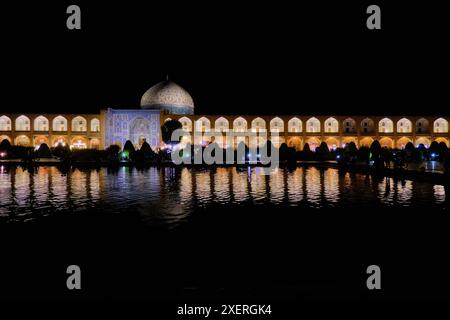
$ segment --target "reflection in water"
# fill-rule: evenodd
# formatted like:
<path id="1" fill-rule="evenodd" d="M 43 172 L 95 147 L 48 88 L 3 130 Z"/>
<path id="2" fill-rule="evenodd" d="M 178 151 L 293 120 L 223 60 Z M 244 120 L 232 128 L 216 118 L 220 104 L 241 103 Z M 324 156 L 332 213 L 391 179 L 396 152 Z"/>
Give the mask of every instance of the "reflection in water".
<path id="1" fill-rule="evenodd" d="M 215 200 L 219 203 L 226 203 L 230 202 L 231 197 L 230 196 L 230 173 L 228 169 L 224 168 L 217 168 L 214 177 L 214 192 Z"/>
<path id="2" fill-rule="evenodd" d="M 197 200 L 199 204 L 207 204 L 211 199 L 211 186 L 210 171 L 202 171 L 200 172 L 196 172 L 195 175 L 195 180 L 196 194 Z"/>
<path id="3" fill-rule="evenodd" d="M 322 187 L 321 180 L 321 171 L 314 167 L 310 167 L 306 169 L 305 174 L 306 199 L 314 206 L 319 206 L 321 199 L 321 191 Z"/>
<path id="4" fill-rule="evenodd" d="M 112 172 L 107 169 L 93 170 L 73 170 L 65 174 L 54 167 L 41 167 L 32 172 L 2 167 L 0 171 L 0 221 L 24 221 L 59 211 L 76 211 L 94 208 L 106 212 L 128 213 L 131 209 L 140 214 L 143 220 L 153 223 L 175 224 L 187 219 L 197 206 L 203 207 L 216 204 L 226 204 L 255 205 L 268 204 L 311 207 L 310 208 L 349 207 L 432 205 L 445 208 L 447 203 L 445 186 L 428 183 L 397 180 L 390 178 L 380 178 L 352 173 L 343 173 L 335 169 L 319 169 L 314 167 L 289 169 L 279 169 L 270 176 L 263 175 L 260 168 L 219 168 L 208 170 L 197 170 L 185 168 L 153 168 L 142 170 L 124 167 Z"/>
<path id="5" fill-rule="evenodd" d="M 437 203 L 441 203 L 445 201 L 445 187 L 441 185 L 434 185 L 433 190 L 434 188 L 434 196 Z"/>
<path id="6" fill-rule="evenodd" d="M 237 203 L 244 202 L 248 200 L 249 198 L 248 190 L 249 186 L 248 185 L 248 181 L 247 172 L 243 172 L 239 171 L 239 173 L 236 168 L 231 168 L 232 172 L 232 185 L 234 202 Z"/>
<path id="7" fill-rule="evenodd" d="M 287 172 L 286 174 L 287 176 L 288 200 L 291 204 L 295 204 L 298 203 L 303 200 L 303 168 L 297 168 L 292 172 Z"/>

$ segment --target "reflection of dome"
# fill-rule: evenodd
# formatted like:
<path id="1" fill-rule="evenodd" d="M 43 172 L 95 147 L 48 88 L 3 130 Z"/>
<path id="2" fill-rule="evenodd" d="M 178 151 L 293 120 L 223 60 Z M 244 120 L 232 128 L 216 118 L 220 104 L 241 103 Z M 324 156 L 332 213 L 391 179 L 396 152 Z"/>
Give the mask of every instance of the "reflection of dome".
<path id="1" fill-rule="evenodd" d="M 153 86 L 144 93 L 141 100 L 141 107 L 144 109 L 150 109 L 163 110 L 173 114 L 194 114 L 194 106 L 193 99 L 187 91 L 175 83 L 170 81 L 163 81 Z"/>

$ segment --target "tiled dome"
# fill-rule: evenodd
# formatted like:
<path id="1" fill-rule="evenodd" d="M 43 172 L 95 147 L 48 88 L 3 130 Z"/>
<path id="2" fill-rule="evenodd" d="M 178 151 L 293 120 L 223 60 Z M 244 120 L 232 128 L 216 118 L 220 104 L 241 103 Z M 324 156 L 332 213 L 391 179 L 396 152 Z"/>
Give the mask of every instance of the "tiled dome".
<path id="1" fill-rule="evenodd" d="M 141 100 L 141 107 L 144 109 L 154 109 L 163 110 L 173 114 L 194 114 L 194 105 L 193 100 L 189 93 L 184 89 L 182 87 L 171 81 L 163 81 L 153 86 L 144 93 Z"/>

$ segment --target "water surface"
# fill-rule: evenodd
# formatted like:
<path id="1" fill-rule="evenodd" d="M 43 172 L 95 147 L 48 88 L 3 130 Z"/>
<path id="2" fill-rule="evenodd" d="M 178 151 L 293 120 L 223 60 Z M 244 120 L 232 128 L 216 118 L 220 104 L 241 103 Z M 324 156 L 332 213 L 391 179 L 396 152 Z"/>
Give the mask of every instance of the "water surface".
<path id="1" fill-rule="evenodd" d="M 333 168 L 320 169 L 315 167 L 289 169 L 279 169 L 271 175 L 261 175 L 261 168 L 220 168 L 201 170 L 182 168 L 152 168 L 141 170 L 124 167 L 115 172 L 104 168 L 97 170 L 74 170 L 66 174 L 62 173 L 55 167 L 39 167 L 33 173 L 19 168 L 0 167 L 0 221 L 27 221 L 48 215 L 76 213 L 80 211 L 95 210 L 108 213 L 126 213 L 131 210 L 138 212 L 146 223 L 172 226 L 184 222 L 197 209 L 218 206 L 251 206 L 254 210 L 259 206 L 284 206 L 314 209 L 339 207 L 350 210 L 374 206 L 387 207 L 433 207 L 438 209 L 446 209 L 446 196 L 444 186 L 425 182 L 403 181 L 390 178 L 385 179 L 353 173 L 345 173 Z"/>

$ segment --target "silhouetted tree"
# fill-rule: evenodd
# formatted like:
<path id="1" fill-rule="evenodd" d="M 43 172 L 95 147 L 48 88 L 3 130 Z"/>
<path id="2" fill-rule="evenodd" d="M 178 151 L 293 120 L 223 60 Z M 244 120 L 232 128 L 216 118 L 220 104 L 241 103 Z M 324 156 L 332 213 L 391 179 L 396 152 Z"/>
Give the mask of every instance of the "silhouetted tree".
<path id="1" fill-rule="evenodd" d="M 311 152 L 310 148 L 309 143 L 305 143 L 303 148 L 303 152 Z"/>
<path id="2" fill-rule="evenodd" d="M 439 145 L 439 155 L 440 153 L 439 159 L 440 161 L 444 161 L 446 158 L 448 154 L 448 149 L 446 144 L 444 143 L 446 142 L 440 142 Z"/>
<path id="3" fill-rule="evenodd" d="M 345 149 L 345 151 L 351 154 L 356 154 L 358 150 L 356 146 L 355 142 L 351 141 L 350 143 L 346 144 Z"/>
<path id="4" fill-rule="evenodd" d="M 173 141 L 171 140 L 173 132 L 178 129 L 182 129 L 182 124 L 177 120 L 168 120 L 163 124 L 161 128 L 162 140 L 167 144 L 176 144 L 180 142 L 181 140 L 181 136 L 178 141 Z"/>
<path id="5" fill-rule="evenodd" d="M 64 147 L 60 142 L 53 150 L 53 154 L 54 156 L 62 159 L 66 159 L 70 157 L 70 153 L 71 153 L 70 149 L 68 145 L 64 145 Z"/>
<path id="6" fill-rule="evenodd" d="M 415 148 L 412 142 L 408 142 L 405 147 L 405 150 L 412 153 L 415 149 Z"/>
<path id="7" fill-rule="evenodd" d="M 120 147 L 117 145 L 111 145 L 106 149 L 108 156 L 108 160 L 113 161 L 118 160 L 118 156 L 120 151 Z"/>
<path id="8" fill-rule="evenodd" d="M 370 147 L 371 158 L 374 162 L 374 164 L 377 169 L 381 169 L 384 165 L 384 160 L 382 157 L 382 149 L 380 144 L 378 140 L 374 140 Z"/>
<path id="9" fill-rule="evenodd" d="M 430 145 L 429 150 L 432 153 L 439 153 L 440 149 L 439 145 L 437 141 L 433 141 Z"/>
<path id="10" fill-rule="evenodd" d="M 141 146 L 140 150 L 139 150 L 143 157 L 148 160 L 149 159 L 155 159 L 157 155 L 153 150 L 149 144 L 148 144 L 145 140 Z"/>
<path id="11" fill-rule="evenodd" d="M 42 143 L 36 153 L 37 157 L 40 158 L 50 158 L 52 157 L 52 153 L 50 149 L 47 144 L 43 143 L 43 145 Z"/>
<path id="12" fill-rule="evenodd" d="M 5 139 L 1 141 L 0 146 L 0 150 L 3 151 L 9 151 L 11 148 L 11 144 L 8 139 Z"/>
<path id="13" fill-rule="evenodd" d="M 135 152 L 135 148 L 133 144 L 130 140 L 127 140 L 125 143 L 123 150 L 124 151 L 125 151 L 129 152 L 130 156 Z"/>
<path id="14" fill-rule="evenodd" d="M 358 153 L 357 157 L 358 161 L 363 161 L 367 163 L 369 160 L 369 156 L 370 152 L 369 148 L 365 146 L 361 146 L 358 151 Z"/>

